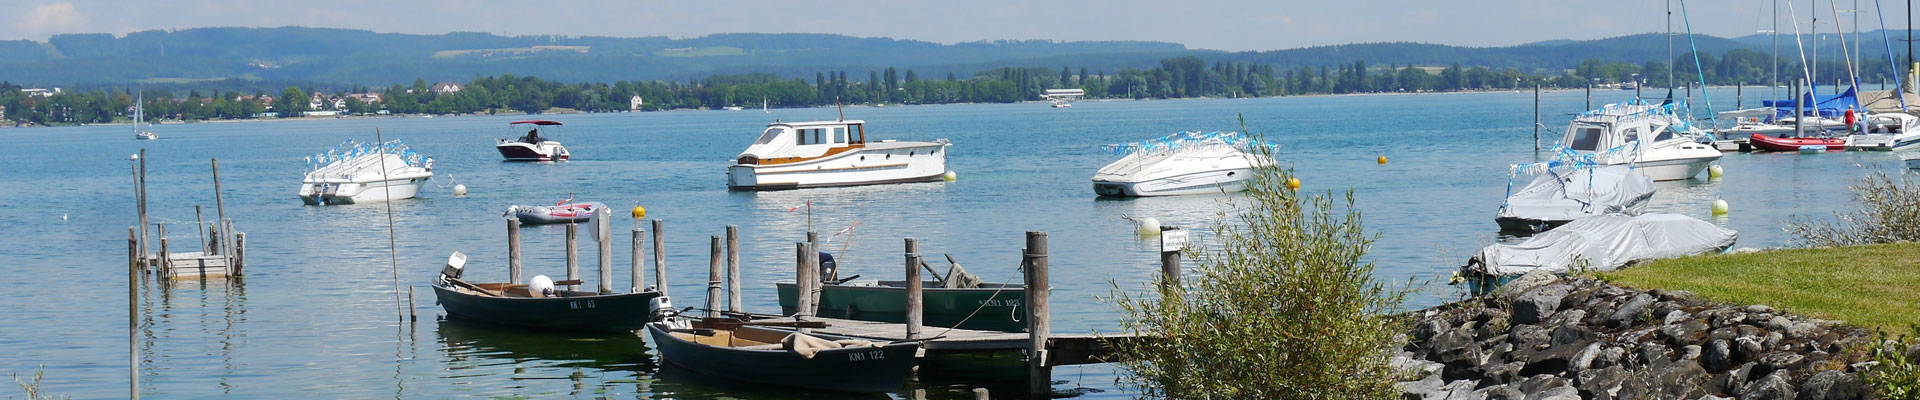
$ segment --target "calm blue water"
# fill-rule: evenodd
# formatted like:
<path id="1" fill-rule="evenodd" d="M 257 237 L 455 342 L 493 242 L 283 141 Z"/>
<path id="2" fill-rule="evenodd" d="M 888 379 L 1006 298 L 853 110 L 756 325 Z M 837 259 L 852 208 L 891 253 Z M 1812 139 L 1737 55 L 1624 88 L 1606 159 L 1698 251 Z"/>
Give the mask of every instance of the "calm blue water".
<path id="1" fill-rule="evenodd" d="M 132 141 L 125 126 L 0 130 L 0 243 L 15 292 L 0 298 L 0 373 L 28 374 L 44 364 L 47 393 L 83 398 L 124 397 L 127 377 L 125 230 L 136 223 L 127 155 L 148 149 L 151 214 L 173 224 L 172 242 L 191 243 L 195 204 L 214 214 L 208 158 L 220 157 L 227 213 L 250 238 L 245 281 L 143 286 L 140 335 L 142 394 L 159 397 L 300 396 L 353 398 L 490 396 L 650 398 L 785 397 L 793 394 L 702 380 L 659 365 L 642 340 L 629 336 L 579 336 L 510 331 L 443 320 L 426 284 L 451 252 L 466 252 L 473 281 L 505 279 L 505 206 L 580 198 L 624 207 L 639 204 L 666 223 L 670 289 L 684 305 L 702 302 L 708 238 L 730 223 L 742 227 L 744 295 L 749 311 L 776 311 L 772 282 L 791 278 L 793 242 L 803 240 L 808 216 L 786 209 L 811 200 L 814 231 L 833 232 L 858 221 L 859 230 L 830 242 L 845 270 L 872 278 L 898 275 L 901 238 L 919 238 L 924 254 L 948 253 L 990 281 L 1013 280 L 1025 230 L 1050 232 L 1055 332 L 1113 331 L 1119 316 L 1095 297 L 1110 294 L 1109 279 L 1125 288 L 1140 288 L 1157 270 L 1154 242 L 1135 237 L 1123 215 L 1152 216 L 1171 226 L 1206 227 L 1232 195 L 1097 201 L 1087 178 L 1111 158 L 1096 145 L 1155 137 L 1180 130 L 1237 130 L 1236 113 L 1283 148 L 1279 155 L 1312 191 L 1354 189 L 1368 229 L 1381 235 L 1370 256 L 1385 279 L 1441 279 L 1477 248 L 1495 241 L 1493 216 L 1506 190 L 1508 164 L 1532 161 L 1532 93 L 1484 93 L 1078 103 L 1068 110 L 1038 104 L 848 107 L 847 117 L 867 120 L 869 139 L 949 139 L 957 182 L 761 193 L 726 192 L 723 166 L 773 120 L 833 119 L 834 109 L 678 112 L 549 116 L 568 124 L 561 136 L 577 159 L 559 164 L 501 163 L 491 144 L 516 117 L 286 121 L 158 126 L 160 141 Z M 1709 219 L 1739 231 L 1741 247 L 1786 246 L 1781 221 L 1794 215 L 1821 217 L 1851 207 L 1844 187 L 1870 164 L 1897 168 L 1897 153 L 1728 154 L 1725 179 L 1661 183 L 1652 209 Z M 466 183 L 473 193 L 455 198 L 448 188 L 429 186 L 421 198 L 391 204 L 398 253 L 389 255 L 386 206 L 303 207 L 294 195 L 305 156 L 349 139 L 372 140 L 376 130 L 438 160 L 436 184 Z M 1130 398 L 1109 365 L 1058 368 L 1056 390 L 1096 398 Z M 530 227 L 525 238 L 529 274 L 563 275 L 562 230 Z M 1579 91 L 1544 95 L 1545 123 L 1557 130 L 1585 101 Z M 419 296 L 417 325 L 397 320 L 395 274 Z M 931 382 L 915 386 L 948 397 L 974 385 L 1013 391 L 1003 383 Z M 1430 305 L 1456 295 L 1451 287 L 1428 286 L 1415 305 Z M 626 282 L 627 237 L 616 235 L 616 282 Z M 1730 217 L 1710 218 L 1707 204 L 1718 197 L 1733 204 Z M 1621 101 L 1632 93 L 1602 90 L 1594 102 Z M 1731 108 L 1732 90 L 1715 90 L 1719 107 Z M 583 244 L 583 270 L 594 269 L 591 245 Z M 1549 129 L 1543 146 L 1559 136 Z"/>

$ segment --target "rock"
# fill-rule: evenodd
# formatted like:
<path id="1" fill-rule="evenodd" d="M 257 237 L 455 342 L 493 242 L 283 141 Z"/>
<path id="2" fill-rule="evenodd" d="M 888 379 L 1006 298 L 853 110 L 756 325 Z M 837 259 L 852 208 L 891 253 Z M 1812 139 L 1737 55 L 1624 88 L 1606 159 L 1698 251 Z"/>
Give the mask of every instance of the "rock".
<path id="1" fill-rule="evenodd" d="M 1733 363 L 1742 363 L 1757 360 L 1762 354 L 1763 348 L 1760 341 L 1750 336 L 1736 338 L 1732 344 Z"/>
<path id="2" fill-rule="evenodd" d="M 1662 323 L 1664 325 L 1669 325 L 1686 320 L 1691 317 L 1690 314 L 1680 310 L 1673 310 L 1666 313 Z"/>
<path id="3" fill-rule="evenodd" d="M 1516 349 L 1535 350 L 1545 347 L 1551 340 L 1551 331 L 1546 328 L 1536 325 L 1514 325 L 1509 332 L 1508 341 L 1514 344 Z"/>
<path id="4" fill-rule="evenodd" d="M 1862 399 L 1866 398 L 1869 391 L 1865 384 L 1855 375 L 1839 371 L 1830 370 L 1816 373 L 1802 385 L 1795 400 L 1821 400 Z"/>
<path id="5" fill-rule="evenodd" d="M 1555 314 L 1546 321 L 1543 325 L 1550 326 L 1564 326 L 1581 324 L 1587 315 L 1586 310 L 1580 309 L 1563 309 Z"/>
<path id="6" fill-rule="evenodd" d="M 1756 305 L 1750 305 L 1744 308 L 1744 311 L 1748 313 L 1771 313 L 1775 312 L 1774 308 L 1766 305 L 1754 304 Z"/>
<path id="7" fill-rule="evenodd" d="M 1555 387 L 1568 386 L 1568 382 L 1558 376 L 1544 375 L 1534 375 L 1512 386 L 1521 392 L 1527 394 L 1527 399 L 1533 399 L 1533 396 Z"/>
<path id="8" fill-rule="evenodd" d="M 1818 328 L 1815 324 L 1807 322 L 1797 322 L 1788 326 L 1784 333 L 1788 337 L 1797 339 L 1806 338 L 1815 333 Z"/>
<path id="9" fill-rule="evenodd" d="M 1668 355 L 1669 351 L 1666 346 L 1656 343 L 1647 343 L 1639 347 L 1637 355 L 1640 361 L 1640 365 L 1657 369 L 1665 367 L 1672 363 L 1672 359 Z"/>
<path id="10" fill-rule="evenodd" d="M 1483 381 L 1492 384 L 1502 384 L 1515 383 L 1520 381 L 1520 372 L 1527 364 L 1523 362 L 1510 362 L 1501 364 L 1489 364 L 1483 367 Z"/>
<path id="11" fill-rule="evenodd" d="M 1459 352 L 1466 349 L 1470 345 L 1477 346 L 1471 335 L 1459 329 L 1451 329 L 1434 336 L 1423 343 L 1429 350 L 1427 358 L 1431 361 L 1449 363 L 1456 360 Z"/>
<path id="12" fill-rule="evenodd" d="M 1608 317 L 1607 326 L 1613 328 L 1623 328 L 1628 327 L 1639 321 L 1646 309 L 1654 301 L 1654 297 L 1643 293 L 1633 297 L 1626 303 L 1618 308 Z"/>
<path id="13" fill-rule="evenodd" d="M 1432 399 L 1441 400 L 1469 400 L 1473 397 L 1472 394 L 1475 390 L 1476 382 L 1471 380 L 1460 380 L 1451 382 L 1438 389 Z"/>
<path id="14" fill-rule="evenodd" d="M 1626 349 L 1621 347 L 1607 347 L 1601 353 L 1598 358 L 1595 359 L 1591 368 L 1604 368 L 1621 365 L 1621 362 L 1627 353 Z"/>
<path id="15" fill-rule="evenodd" d="M 1753 375 L 1769 375 L 1776 371 L 1789 371 L 1800 368 L 1805 356 L 1797 354 L 1784 352 L 1774 352 L 1766 355 L 1760 358 L 1754 369 Z"/>
<path id="16" fill-rule="evenodd" d="M 1593 343 L 1576 353 L 1570 361 L 1566 371 L 1571 374 L 1577 374 L 1582 371 L 1587 369 L 1592 368 L 1594 361 L 1602 354 L 1602 346 L 1598 343 Z"/>
<path id="17" fill-rule="evenodd" d="M 1745 322 L 1747 314 L 1743 312 L 1720 311 L 1715 313 L 1712 319 L 1712 326 L 1715 328 L 1720 328 L 1739 325 Z"/>
<path id="18" fill-rule="evenodd" d="M 1701 357 L 1702 349 L 1700 345 L 1687 345 L 1682 348 L 1680 359 L 1683 360 L 1697 360 Z"/>
<path id="19" fill-rule="evenodd" d="M 1391 368 L 1406 375 L 1403 376 L 1414 378 L 1424 378 L 1430 375 L 1436 375 L 1444 369 L 1444 365 L 1440 363 L 1428 361 L 1422 359 L 1416 358 L 1412 352 L 1401 352 L 1391 358 L 1389 364 Z"/>
<path id="20" fill-rule="evenodd" d="M 1709 382 L 1710 375 L 1696 362 L 1691 360 L 1683 360 L 1671 363 L 1668 367 L 1655 369 L 1653 393 L 1652 398 L 1693 398 L 1706 393 L 1700 389 Z"/>
<path id="21" fill-rule="evenodd" d="M 1780 332 L 1769 332 L 1762 341 L 1762 345 L 1766 348 L 1778 349 L 1785 345 L 1785 336 Z"/>
<path id="22" fill-rule="evenodd" d="M 1736 328 L 1730 327 L 1719 327 L 1721 328 L 1716 328 L 1709 332 L 1706 339 L 1709 340 L 1717 340 L 1732 341 L 1739 336 Z"/>
<path id="23" fill-rule="evenodd" d="M 1430 375 L 1427 377 L 1418 381 L 1408 382 L 1401 382 L 1396 384 L 1396 388 L 1400 391 L 1402 400 L 1422 400 L 1427 398 L 1438 391 L 1444 384 L 1439 375 Z"/>
<path id="24" fill-rule="evenodd" d="M 1523 400 L 1527 397 L 1524 393 L 1510 385 L 1497 385 L 1479 389 L 1473 393 L 1478 396 L 1483 396 L 1485 400 Z"/>
<path id="25" fill-rule="evenodd" d="M 1511 306 L 1513 311 L 1512 316 L 1514 324 L 1536 324 L 1546 321 L 1558 308 L 1562 299 L 1566 296 L 1568 291 L 1566 285 L 1550 284 L 1520 293 L 1512 298 Z"/>
<path id="26" fill-rule="evenodd" d="M 1788 332 L 1794 323 L 1789 319 L 1782 316 L 1775 316 L 1767 320 L 1762 327 L 1774 332 Z"/>
<path id="27" fill-rule="evenodd" d="M 1582 398 L 1577 389 L 1570 386 L 1557 386 L 1545 390 L 1538 393 L 1530 394 L 1525 398 L 1528 400 L 1581 400 Z"/>
<path id="28" fill-rule="evenodd" d="M 1533 270 L 1503 285 L 1495 292 L 1496 296 L 1510 299 L 1540 286 L 1560 281 L 1561 279 L 1558 275 L 1542 270 Z"/>
<path id="29" fill-rule="evenodd" d="M 1592 369 L 1579 372 L 1576 377 L 1577 381 L 1576 387 L 1583 398 L 1614 398 L 1618 395 L 1623 384 L 1631 375 L 1623 367 L 1616 365 L 1602 369 Z"/>
<path id="30" fill-rule="evenodd" d="M 1665 325 L 1659 328 L 1659 332 L 1666 338 L 1669 345 L 1677 347 L 1699 344 L 1702 338 L 1701 332 L 1708 330 L 1708 324 L 1700 320 L 1686 320 L 1682 322 Z"/>
<path id="31" fill-rule="evenodd" d="M 1705 347 L 1701 361 L 1703 366 L 1707 371 L 1716 373 L 1728 370 L 1734 366 L 1733 356 L 1731 346 L 1726 340 L 1713 340 Z"/>
<path id="32" fill-rule="evenodd" d="M 1726 397 L 1715 396 L 1710 394 L 1704 395 L 1695 400 L 1734 400 L 1734 399 Z"/>
<path id="33" fill-rule="evenodd" d="M 1411 333 L 1411 338 L 1414 343 L 1424 343 L 1434 337 L 1451 329 L 1443 318 L 1423 318 L 1415 326 Z"/>
<path id="34" fill-rule="evenodd" d="M 1748 383 L 1741 391 L 1738 397 L 1744 400 L 1790 400 L 1796 394 L 1788 379 L 1787 371 L 1776 371 L 1761 378 Z"/>

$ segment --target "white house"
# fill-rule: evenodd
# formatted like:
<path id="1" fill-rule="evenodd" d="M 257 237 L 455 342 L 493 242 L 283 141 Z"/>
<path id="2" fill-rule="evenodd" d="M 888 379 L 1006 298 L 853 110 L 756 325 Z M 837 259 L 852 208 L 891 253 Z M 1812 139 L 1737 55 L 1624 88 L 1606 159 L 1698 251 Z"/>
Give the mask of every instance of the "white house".
<path id="1" fill-rule="evenodd" d="M 448 82 L 439 82 L 441 83 L 436 83 L 431 87 L 431 91 L 441 94 L 452 93 L 456 93 L 462 90 L 462 85 L 458 83 Z"/>

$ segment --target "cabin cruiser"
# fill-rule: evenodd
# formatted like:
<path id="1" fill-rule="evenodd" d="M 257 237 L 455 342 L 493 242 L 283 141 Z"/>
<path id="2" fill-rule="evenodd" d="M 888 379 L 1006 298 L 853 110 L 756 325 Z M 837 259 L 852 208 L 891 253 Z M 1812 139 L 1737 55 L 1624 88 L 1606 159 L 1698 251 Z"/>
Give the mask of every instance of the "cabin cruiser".
<path id="1" fill-rule="evenodd" d="M 879 184 L 940 181 L 947 172 L 945 148 L 951 144 L 947 140 L 921 141 L 884 140 L 869 142 L 864 134 L 864 120 L 846 120 L 798 122 L 777 121 L 768 126 L 758 140 L 737 156 L 727 172 L 729 190 L 775 190 Z"/>
<path id="2" fill-rule="evenodd" d="M 510 132 L 520 132 L 525 128 L 525 134 L 517 138 L 498 139 L 496 148 L 507 161 L 545 161 L 566 160 L 570 159 L 570 152 L 558 141 L 552 140 L 540 134 L 544 131 L 551 134 L 554 128 L 563 125 L 558 121 L 537 120 L 510 122 Z"/>
<path id="3" fill-rule="evenodd" d="M 1577 219 L 1599 215 L 1612 214 L 1639 215 L 1645 210 L 1656 190 L 1653 181 L 1644 175 L 1635 174 L 1627 164 L 1602 167 L 1561 166 L 1540 171 L 1523 189 L 1510 193 L 1495 217 L 1503 233 L 1530 234 L 1549 230 Z"/>
<path id="4" fill-rule="evenodd" d="M 303 202 L 308 205 L 345 204 L 376 202 L 413 198 L 432 176 L 433 159 L 419 155 L 398 139 L 381 144 L 348 141 L 327 152 L 308 157 L 306 173 L 298 193 Z"/>
<path id="5" fill-rule="evenodd" d="M 1467 280 L 1473 293 L 1480 293 L 1533 271 L 1543 271 L 1558 274 L 1613 271 L 1626 266 L 1633 261 L 1687 256 L 1725 251 L 1737 241 L 1738 233 L 1695 218 L 1674 214 L 1649 213 L 1636 216 L 1613 214 L 1584 218 L 1516 243 L 1500 243 L 1489 245 L 1470 257 L 1461 274 Z"/>
<path id="6" fill-rule="evenodd" d="M 1866 119 L 1866 132 L 1850 136 L 1845 146 L 1846 150 L 1867 150 L 1888 151 L 1920 143 L 1920 118 L 1911 114 L 1894 112 L 1890 113 L 1869 114 Z"/>
<path id="7" fill-rule="evenodd" d="M 1685 103 L 1671 101 L 1656 105 L 1637 99 L 1626 103 L 1611 104 L 1598 109 L 1582 113 L 1571 122 L 1558 148 L 1559 161 L 1582 165 L 1613 165 L 1630 164 L 1635 172 L 1657 181 L 1689 179 L 1697 175 L 1723 155 L 1713 145 L 1701 143 L 1709 136 L 1693 126 L 1689 118 L 1684 118 Z"/>
<path id="8" fill-rule="evenodd" d="M 1255 168 L 1274 165 L 1273 159 L 1254 150 L 1263 146 L 1270 152 L 1274 145 L 1254 140 L 1238 132 L 1207 132 L 1189 131 L 1140 142 L 1102 146 L 1108 150 L 1124 156 L 1120 159 L 1100 168 L 1092 178 L 1094 191 L 1101 196 L 1128 197 L 1161 196 L 1208 193 L 1237 192 L 1245 189 L 1245 181 L 1253 176 Z"/>

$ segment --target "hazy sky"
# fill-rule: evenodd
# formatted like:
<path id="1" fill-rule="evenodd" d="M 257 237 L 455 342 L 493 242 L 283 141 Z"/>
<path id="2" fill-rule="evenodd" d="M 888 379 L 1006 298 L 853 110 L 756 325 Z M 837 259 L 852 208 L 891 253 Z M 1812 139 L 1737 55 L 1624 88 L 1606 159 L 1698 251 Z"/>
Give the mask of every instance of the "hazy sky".
<path id="1" fill-rule="evenodd" d="M 0 38 L 41 40 L 58 33 L 124 33 L 143 30 L 225 26 L 269 27 L 293 25 L 428 34 L 470 30 L 507 35 L 564 35 L 692 37 L 716 33 L 830 33 L 864 37 L 877 36 L 948 43 L 998 39 L 1109 40 L 1145 40 L 1181 43 L 1193 49 L 1264 50 L 1365 42 L 1406 41 L 1474 46 L 1503 46 L 1552 39 L 1593 39 L 1665 30 L 1667 0 L 1625 0 L 1598 2 L 1523 0 L 1164 1 L 1120 0 L 1077 2 L 1030 0 L 891 1 L 883 0 L 783 1 L 757 0 L 680 1 L 372 0 L 287 1 L 283 0 L 0 0 Z M 1781 15 L 1781 31 L 1792 33 L 1784 4 L 1776 14 L 1771 9 L 1777 0 L 1698 0 L 1686 2 L 1696 33 L 1727 37 L 1748 35 L 1772 27 L 1771 15 Z M 1855 15 L 1845 12 L 1858 6 L 1860 25 L 1870 30 L 1880 27 L 1873 1 L 1828 0 L 1839 4 L 1839 19 L 1851 30 Z M 1829 2 L 1798 1 L 1794 10 L 1803 22 L 1817 14 L 1821 32 L 1834 32 L 1834 12 Z M 1905 1 L 1884 3 L 1889 28 L 1905 28 Z M 1684 31 L 1677 1 L 1673 1 L 1675 31 Z"/>

